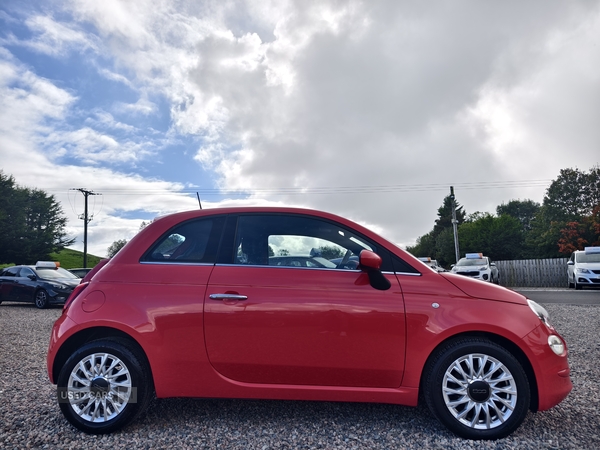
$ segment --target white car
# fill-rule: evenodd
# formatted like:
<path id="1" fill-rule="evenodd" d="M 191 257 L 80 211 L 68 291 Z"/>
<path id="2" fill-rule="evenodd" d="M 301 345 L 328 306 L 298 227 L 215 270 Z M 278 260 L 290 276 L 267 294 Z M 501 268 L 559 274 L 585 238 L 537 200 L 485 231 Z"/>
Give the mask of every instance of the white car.
<path id="1" fill-rule="evenodd" d="M 431 259 L 431 257 L 418 257 L 419 260 L 423 262 L 434 270 L 438 272 L 443 272 L 447 271 L 443 267 L 439 265 L 438 261 L 434 259 Z"/>
<path id="2" fill-rule="evenodd" d="M 492 283 L 499 284 L 499 274 L 495 263 L 492 262 L 488 257 L 484 256 L 480 253 L 467 253 L 465 257 L 460 259 L 456 264 L 451 267 L 451 272 Z"/>
<path id="3" fill-rule="evenodd" d="M 584 251 L 577 251 L 573 252 L 567 264 L 567 269 L 569 288 L 573 287 L 577 290 L 581 290 L 584 285 L 593 286 L 600 286 L 600 247 L 586 247 Z"/>

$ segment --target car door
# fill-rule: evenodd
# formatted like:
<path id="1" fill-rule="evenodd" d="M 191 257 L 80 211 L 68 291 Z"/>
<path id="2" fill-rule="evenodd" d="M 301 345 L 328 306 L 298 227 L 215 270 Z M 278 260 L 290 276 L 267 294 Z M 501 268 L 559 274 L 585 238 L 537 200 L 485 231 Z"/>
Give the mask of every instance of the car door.
<path id="1" fill-rule="evenodd" d="M 0 278 L 0 301 L 17 301 L 17 287 L 16 280 L 20 270 L 20 267 L 16 266 L 4 269 Z"/>
<path id="2" fill-rule="evenodd" d="M 35 292 L 39 284 L 38 278 L 32 269 L 26 267 L 22 267 L 18 275 L 15 280 L 16 286 L 15 285 L 16 296 L 19 301 L 33 301 L 34 299 Z"/>
<path id="3" fill-rule="evenodd" d="M 400 385 L 404 368 L 405 322 L 402 294 L 393 272 L 386 275 L 393 287 L 384 291 L 372 288 L 367 273 L 359 270 L 339 269 L 325 256 L 348 257 L 359 254 L 361 249 L 376 250 L 374 245 L 352 231 L 336 223 L 302 215 L 264 215 L 241 215 L 238 221 L 231 264 L 217 264 L 211 275 L 205 299 L 204 318 L 205 342 L 211 365 L 222 375 L 233 380 L 250 383 L 300 385 L 379 387 L 396 387 Z M 269 265 L 269 255 L 290 255 L 319 258 L 329 267 L 306 267 Z"/>

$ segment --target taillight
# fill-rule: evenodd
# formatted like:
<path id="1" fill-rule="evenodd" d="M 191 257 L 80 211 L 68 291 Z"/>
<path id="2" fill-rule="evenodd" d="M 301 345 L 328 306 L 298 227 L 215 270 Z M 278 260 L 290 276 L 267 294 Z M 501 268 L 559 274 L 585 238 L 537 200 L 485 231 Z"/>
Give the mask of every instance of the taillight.
<path id="1" fill-rule="evenodd" d="M 65 302 L 63 309 L 63 314 L 67 310 L 69 306 L 78 295 L 85 290 L 89 284 L 89 282 L 83 282 L 78 285 L 75 288 L 71 293 Z"/>

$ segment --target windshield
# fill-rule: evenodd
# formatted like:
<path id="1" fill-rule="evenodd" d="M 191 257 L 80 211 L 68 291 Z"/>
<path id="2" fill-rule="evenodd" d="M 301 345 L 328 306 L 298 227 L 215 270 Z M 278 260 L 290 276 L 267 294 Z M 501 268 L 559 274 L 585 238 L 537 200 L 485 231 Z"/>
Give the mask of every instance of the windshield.
<path id="1" fill-rule="evenodd" d="M 584 253 L 576 253 L 576 262 L 581 263 L 600 263 L 600 253 L 592 253 L 588 254 Z"/>
<path id="2" fill-rule="evenodd" d="M 477 266 L 486 265 L 487 263 L 487 258 L 479 259 L 473 259 L 461 258 L 456 265 L 459 266 Z"/>
<path id="3" fill-rule="evenodd" d="M 53 280 L 54 279 L 64 279 L 64 278 L 77 280 L 79 278 L 67 270 L 61 268 L 53 269 L 40 268 L 36 268 L 36 271 L 39 277 L 43 279 Z"/>

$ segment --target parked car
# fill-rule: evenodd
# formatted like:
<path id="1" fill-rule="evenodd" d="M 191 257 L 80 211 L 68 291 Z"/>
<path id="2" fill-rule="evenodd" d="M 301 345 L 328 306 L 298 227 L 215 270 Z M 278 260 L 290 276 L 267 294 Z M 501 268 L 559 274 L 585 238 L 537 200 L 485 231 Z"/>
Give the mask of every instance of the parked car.
<path id="1" fill-rule="evenodd" d="M 462 258 L 451 268 L 451 272 L 457 274 L 462 275 L 496 284 L 499 284 L 499 273 L 496 264 L 487 257 L 482 255 L 481 253 L 467 253 L 464 258 Z"/>
<path id="2" fill-rule="evenodd" d="M 584 286 L 600 286 L 600 247 L 586 247 L 584 251 L 576 251 L 572 253 L 567 263 L 568 287 L 570 288 L 574 287 L 576 290 L 580 290 Z"/>
<path id="3" fill-rule="evenodd" d="M 419 260 L 423 262 L 434 270 L 438 272 L 443 272 L 447 270 L 443 268 L 443 267 L 439 265 L 438 261 L 434 259 L 431 259 L 431 257 L 418 257 Z"/>
<path id="4" fill-rule="evenodd" d="M 8 267 L 0 271 L 0 304 L 4 301 L 19 302 L 31 302 L 41 309 L 45 308 L 52 304 L 62 304 L 80 281 L 80 279 L 68 271 L 59 267 L 54 261 L 39 261 L 34 265 L 24 265 Z"/>
<path id="5" fill-rule="evenodd" d="M 77 277 L 82 279 L 83 278 L 93 269 L 91 268 L 73 268 L 71 269 L 66 269 L 70 272 L 77 276 Z"/>
<path id="6" fill-rule="evenodd" d="M 49 380 L 57 385 L 59 407 L 70 424 L 88 433 L 108 433 L 122 428 L 141 414 L 153 397 L 241 398 L 392 403 L 416 406 L 421 394 L 434 415 L 453 432 L 468 439 L 496 439 L 509 435 L 522 423 L 528 411 L 548 410 L 563 400 L 572 389 L 565 341 L 549 322 L 547 310 L 517 292 L 457 275 L 431 271 L 411 255 L 366 228 L 333 214 L 305 209 L 240 207 L 191 211 L 160 217 L 142 230 L 87 281 L 83 281 L 70 296 L 51 333 L 47 361 Z M 269 265 L 269 254 L 293 253 L 310 257 L 312 248 L 343 248 L 344 258 L 334 267 L 301 267 Z M 342 267 L 354 255 L 358 255 L 359 269 L 351 270 Z"/>

